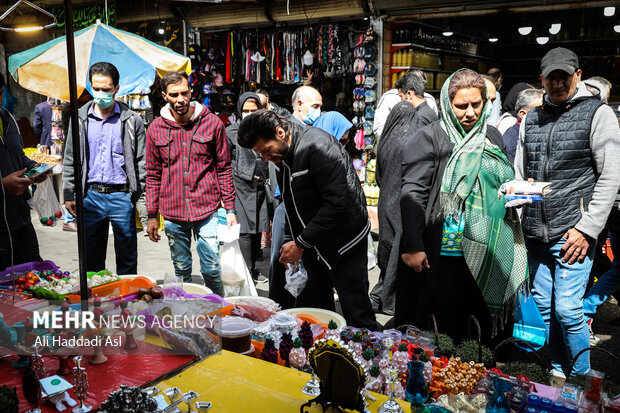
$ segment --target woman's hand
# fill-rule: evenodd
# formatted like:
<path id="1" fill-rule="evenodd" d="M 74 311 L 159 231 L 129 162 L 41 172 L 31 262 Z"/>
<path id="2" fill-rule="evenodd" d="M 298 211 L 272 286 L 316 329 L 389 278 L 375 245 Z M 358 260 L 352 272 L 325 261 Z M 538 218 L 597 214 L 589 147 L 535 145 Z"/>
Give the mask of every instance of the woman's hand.
<path id="1" fill-rule="evenodd" d="M 412 251 L 401 255 L 406 265 L 413 269 L 417 272 L 421 272 L 425 269 L 431 269 L 425 252 L 423 251 Z"/>

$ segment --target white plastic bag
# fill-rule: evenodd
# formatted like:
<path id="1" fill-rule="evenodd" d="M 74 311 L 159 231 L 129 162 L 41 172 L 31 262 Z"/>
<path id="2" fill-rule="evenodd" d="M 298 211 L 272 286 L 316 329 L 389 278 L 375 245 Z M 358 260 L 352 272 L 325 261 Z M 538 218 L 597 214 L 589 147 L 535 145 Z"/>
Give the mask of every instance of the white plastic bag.
<path id="1" fill-rule="evenodd" d="M 39 215 L 39 220 L 42 225 L 52 227 L 56 225 L 58 219 L 62 217 L 63 213 L 62 209 L 55 192 L 49 175 L 42 183 L 37 184 L 36 189 L 32 198 L 32 205 Z"/>
<path id="2" fill-rule="evenodd" d="M 295 299 L 301 292 L 304 289 L 308 279 L 307 272 L 303 266 L 302 261 L 300 260 L 293 264 L 287 264 L 287 269 L 285 273 L 286 280 L 285 289 L 291 293 Z"/>
<path id="3" fill-rule="evenodd" d="M 367 270 L 371 270 L 376 266 L 377 262 L 376 251 L 375 252 L 374 242 L 370 233 L 368 235 L 367 258 L 368 256 Z"/>
<path id="4" fill-rule="evenodd" d="M 221 279 L 223 284 L 225 297 L 234 296 L 258 296 L 253 280 L 243 258 L 238 242 L 240 230 L 240 225 L 235 225 L 229 229 L 226 225 L 218 225 L 218 240 L 224 243 L 220 255 L 220 267 Z"/>

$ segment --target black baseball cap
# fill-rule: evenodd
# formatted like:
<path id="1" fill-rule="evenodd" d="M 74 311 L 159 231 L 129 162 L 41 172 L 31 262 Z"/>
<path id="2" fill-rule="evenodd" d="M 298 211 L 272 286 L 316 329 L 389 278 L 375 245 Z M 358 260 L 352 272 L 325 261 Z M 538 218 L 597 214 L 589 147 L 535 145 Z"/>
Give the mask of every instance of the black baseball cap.
<path id="1" fill-rule="evenodd" d="M 541 62 L 541 69 L 543 77 L 547 77 L 553 70 L 561 70 L 569 74 L 573 74 L 579 67 L 579 63 L 578 56 L 572 51 L 566 48 L 558 47 L 548 51 L 542 59 Z"/>

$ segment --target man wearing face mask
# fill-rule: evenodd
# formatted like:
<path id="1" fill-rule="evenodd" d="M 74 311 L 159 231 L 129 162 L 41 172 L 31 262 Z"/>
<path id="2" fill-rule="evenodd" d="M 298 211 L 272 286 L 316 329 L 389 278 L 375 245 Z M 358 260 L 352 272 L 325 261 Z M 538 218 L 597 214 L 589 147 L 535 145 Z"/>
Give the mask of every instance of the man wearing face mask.
<path id="1" fill-rule="evenodd" d="M 574 364 L 574 370 L 570 371 L 571 362 L 581 350 L 590 346 L 589 333 L 583 308 L 583 298 L 588 281 L 598 235 L 603 229 L 615 200 L 620 182 L 620 164 L 617 159 L 620 148 L 620 130 L 612 109 L 594 97 L 580 81 L 582 73 L 577 55 L 569 49 L 559 47 L 548 51 L 541 61 L 541 78 L 545 90 L 542 105 L 529 111 L 522 122 L 515 159 L 516 178 L 550 182 L 550 190 L 542 202 L 529 204 L 523 207 L 522 224 L 531 268 L 535 269 L 532 294 L 545 322 L 552 366 L 551 376 L 562 380 L 572 374 L 586 374 L 590 368 L 588 353 L 580 356 Z"/>
<path id="2" fill-rule="evenodd" d="M 295 90 L 292 96 L 293 113 L 291 118 L 295 118 L 298 121 L 303 124 L 312 126 L 321 115 L 322 99 L 321 95 L 315 88 L 308 86 L 301 86 Z"/>
<path id="3" fill-rule="evenodd" d="M 137 246 L 135 218 L 135 203 L 145 188 L 146 177 L 145 150 L 145 130 L 141 118 L 124 104 L 115 101 L 115 96 L 119 89 L 119 72 L 115 66 L 106 62 L 100 62 L 92 65 L 89 71 L 89 78 L 92 90 L 93 100 L 80 108 L 78 115 L 79 123 L 78 127 L 82 153 L 78 155 L 73 153 L 72 134 L 70 127 L 65 147 L 65 157 L 63 163 L 63 186 L 65 206 L 71 215 L 76 216 L 74 187 L 75 181 L 73 162 L 74 156 L 80 156 L 82 160 L 82 181 L 85 197 L 83 202 L 84 216 L 77 219 L 84 219 L 86 237 L 87 271 L 98 271 L 106 269 L 106 257 L 109 223 L 113 226 L 117 274 L 137 274 Z"/>
<path id="4" fill-rule="evenodd" d="M 161 115 L 149 125 L 146 141 L 147 175 L 147 189 L 146 198 L 148 217 L 147 233 L 153 242 L 159 242 L 157 214 L 161 214 L 165 219 L 164 223 L 176 275 L 186 282 L 192 281 L 192 266 L 191 239 L 195 240 L 200 263 L 200 269 L 206 286 L 222 297 L 224 292 L 220 275 L 219 254 L 219 243 L 217 237 L 217 210 L 223 205 L 229 227 L 236 224 L 235 197 L 231 167 L 230 150 L 223 122 L 204 105 L 191 100 L 191 90 L 186 72 L 169 72 L 161 78 L 162 95 L 167 103 L 160 111 Z"/>
<path id="5" fill-rule="evenodd" d="M 237 134 L 241 120 L 258 110 L 260 106 L 260 98 L 258 94 L 251 92 L 247 92 L 241 95 L 237 103 L 237 108 L 241 119 L 227 127 L 226 132 L 231 150 L 231 159 L 233 179 L 236 194 L 235 201 L 235 208 L 237 212 L 237 219 L 240 225 L 240 233 L 239 244 L 245 261 L 254 280 L 259 283 L 268 282 L 267 277 L 260 273 L 255 265 L 260 253 L 262 232 L 270 230 L 270 221 L 273 217 L 273 208 L 276 179 L 270 179 L 270 171 L 275 178 L 275 170 L 272 163 L 265 162 L 260 155 L 250 149 L 239 146 L 237 142 Z"/>

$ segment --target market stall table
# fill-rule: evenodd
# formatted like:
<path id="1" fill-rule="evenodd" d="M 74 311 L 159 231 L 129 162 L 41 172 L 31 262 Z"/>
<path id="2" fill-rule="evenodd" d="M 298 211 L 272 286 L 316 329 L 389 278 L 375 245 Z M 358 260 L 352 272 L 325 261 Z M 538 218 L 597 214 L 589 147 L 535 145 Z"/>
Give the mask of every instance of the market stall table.
<path id="1" fill-rule="evenodd" d="M 172 372 L 179 371 L 194 360 L 195 356 L 191 355 L 124 355 L 108 355 L 108 359 L 105 363 L 98 365 L 92 365 L 87 362 L 82 365 L 88 374 L 89 390 L 89 395 L 85 403 L 97 407 L 108 398 L 109 394 L 123 384 L 130 386 L 140 386 L 158 380 Z M 11 363 L 17 356 L 0 359 L 0 383 L 5 384 L 10 388 L 16 387 L 20 403 L 19 412 L 26 412 L 30 407 L 24 397 L 22 390 L 22 382 L 23 370 L 11 368 Z M 44 362 L 48 377 L 58 368 L 58 361 L 56 357 L 44 356 Z M 57 412 L 52 403 L 42 403 L 40 409 L 45 413 Z M 67 381 L 72 382 L 71 375 L 63 376 Z M 151 344 L 140 342 L 138 346 L 149 346 Z M 73 388 L 69 392 L 71 397 L 75 399 Z M 145 349 L 141 349 L 142 354 Z"/>
<path id="2" fill-rule="evenodd" d="M 215 355 L 192 366 L 183 372 L 156 385 L 162 391 L 171 387 L 177 387 L 184 393 L 192 390 L 199 394 L 198 401 L 209 401 L 213 403 L 212 412 L 225 412 L 236 413 L 246 411 L 267 412 L 298 413 L 301 405 L 313 398 L 302 393 L 301 389 L 311 376 L 303 372 L 250 357 L 223 350 L 221 355 Z M 377 401 L 368 400 L 370 411 L 376 411 L 388 398 L 384 395 L 372 393 Z M 321 407 L 315 404 L 305 411 L 321 412 Z M 409 411 L 409 402 L 399 401 L 402 407 Z"/>

